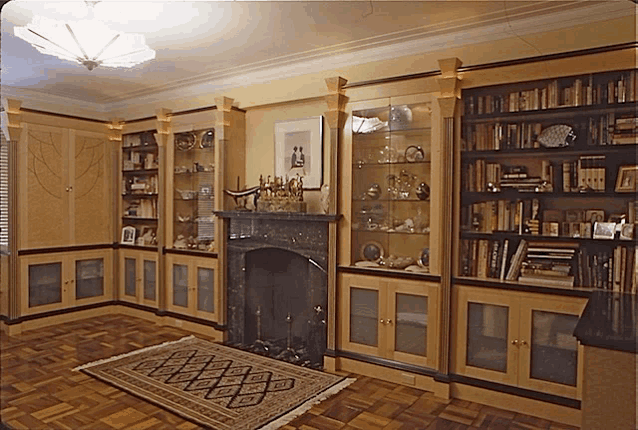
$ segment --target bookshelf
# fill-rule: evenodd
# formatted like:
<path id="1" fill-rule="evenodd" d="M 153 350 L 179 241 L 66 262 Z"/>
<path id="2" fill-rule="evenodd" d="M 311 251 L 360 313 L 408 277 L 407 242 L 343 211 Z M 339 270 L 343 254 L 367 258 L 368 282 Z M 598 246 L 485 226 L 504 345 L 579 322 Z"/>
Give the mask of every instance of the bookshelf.
<path id="1" fill-rule="evenodd" d="M 122 208 L 122 227 L 130 226 L 135 228 L 134 244 L 144 246 L 157 246 L 158 213 L 159 179 L 159 148 L 153 130 L 126 134 L 122 137 L 122 186 L 121 190 Z"/>
<path id="2" fill-rule="evenodd" d="M 638 83 L 635 69 L 464 90 L 461 148 L 461 209 L 458 276 L 466 278 L 556 288 L 590 288 L 636 293 L 636 254 L 634 235 L 636 221 L 636 145 L 638 141 Z"/>

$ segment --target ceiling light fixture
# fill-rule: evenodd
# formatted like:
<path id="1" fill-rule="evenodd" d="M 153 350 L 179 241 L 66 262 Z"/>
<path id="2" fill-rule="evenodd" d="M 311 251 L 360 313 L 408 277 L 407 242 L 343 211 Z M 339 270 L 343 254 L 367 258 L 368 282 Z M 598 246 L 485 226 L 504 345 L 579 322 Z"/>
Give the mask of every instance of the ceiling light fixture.
<path id="1" fill-rule="evenodd" d="M 111 29 L 103 22 L 94 17 L 94 5 L 99 2 L 93 1 L 84 1 L 89 10 L 87 18 L 82 20 L 65 22 L 42 17 L 34 17 L 31 23 L 23 27 L 14 27 L 15 35 L 31 44 L 41 53 L 76 62 L 85 66 L 90 71 L 99 66 L 116 68 L 123 67 L 129 68 L 141 63 L 155 58 L 155 51 L 147 46 L 144 35 L 119 32 Z"/>

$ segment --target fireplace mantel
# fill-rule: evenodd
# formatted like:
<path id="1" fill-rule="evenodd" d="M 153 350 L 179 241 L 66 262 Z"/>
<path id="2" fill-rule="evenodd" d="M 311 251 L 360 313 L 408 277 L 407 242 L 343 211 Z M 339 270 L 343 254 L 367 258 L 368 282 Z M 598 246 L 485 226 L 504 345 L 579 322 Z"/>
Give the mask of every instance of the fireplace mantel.
<path id="1" fill-rule="evenodd" d="M 291 326 L 311 337 L 302 342 L 305 350 L 313 350 L 312 365 L 321 366 L 323 353 L 326 348 L 325 322 L 328 317 L 329 225 L 339 221 L 342 215 L 330 214 L 277 212 L 217 211 L 214 213 L 227 223 L 225 246 L 222 251 L 225 256 L 226 283 L 227 343 L 246 346 L 254 341 L 254 322 L 255 300 L 261 300 L 260 293 L 266 302 L 259 304 L 265 311 L 279 308 L 269 305 L 274 297 L 282 294 L 295 300 L 294 309 L 297 313 Z M 286 314 L 273 316 L 285 327 Z M 314 321 L 314 316 L 324 320 L 323 325 L 317 326 Z M 288 293 L 286 289 L 287 284 L 293 287 Z M 277 303 L 286 301 L 279 297 Z M 294 324 L 303 324 L 302 329 Z M 267 340 L 269 332 L 263 335 Z"/>
<path id="2" fill-rule="evenodd" d="M 337 222 L 342 216 L 338 214 L 301 213 L 289 212 L 268 212 L 246 211 L 215 211 L 214 214 L 222 218 L 234 219 L 277 220 L 305 221 L 312 222 Z"/>

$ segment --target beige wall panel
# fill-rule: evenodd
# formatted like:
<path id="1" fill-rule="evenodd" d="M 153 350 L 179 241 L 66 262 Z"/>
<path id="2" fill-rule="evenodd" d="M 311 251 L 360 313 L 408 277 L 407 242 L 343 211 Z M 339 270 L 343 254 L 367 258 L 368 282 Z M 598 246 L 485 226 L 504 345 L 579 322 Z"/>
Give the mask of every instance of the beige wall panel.
<path id="1" fill-rule="evenodd" d="M 74 167 L 70 180 L 73 184 L 73 191 L 71 195 L 73 203 L 72 243 L 77 245 L 107 243 L 112 241 L 111 234 L 111 220 L 112 182 L 110 153 L 110 143 L 106 136 L 92 133 L 75 132 L 74 146 L 71 151 Z"/>
<path id="2" fill-rule="evenodd" d="M 143 121 L 131 123 L 125 123 L 122 130 L 122 134 L 127 134 L 140 132 L 152 130 L 156 130 L 156 118 L 154 115 L 152 118 Z M 135 117 L 129 118 L 134 119 Z"/>
<path id="3" fill-rule="evenodd" d="M 218 111 L 214 109 L 188 114 L 171 116 L 171 128 L 173 132 L 189 131 L 207 128 L 214 128 L 217 112 Z"/>
<path id="4" fill-rule="evenodd" d="M 326 102 L 323 98 L 319 98 L 269 106 L 265 106 L 248 110 L 246 114 L 246 184 L 249 186 L 258 185 L 260 174 L 265 178 L 269 175 L 274 176 L 275 151 L 274 128 L 276 122 L 312 117 L 322 115 L 328 110 Z M 330 144 L 330 133 L 324 117 L 323 138 L 323 176 L 325 182 L 329 176 Z M 308 212 L 320 212 L 320 191 L 304 191 L 304 199 L 308 204 Z M 324 85 L 323 94 L 327 92 L 323 80 L 320 84 Z"/>
<path id="5" fill-rule="evenodd" d="M 33 125 L 24 125 L 19 151 L 20 175 L 19 185 L 20 217 L 20 241 L 18 245 L 19 249 L 68 245 L 68 208 L 67 175 L 68 131 L 60 128 L 48 127 Z"/>
<path id="6" fill-rule="evenodd" d="M 635 354 L 586 346 L 584 353 L 584 381 L 582 406 L 583 410 L 582 425 L 582 430 L 591 430 L 607 428 L 622 429 L 637 429 L 638 409 L 638 383 L 637 379 L 638 365 Z"/>
<path id="7" fill-rule="evenodd" d="M 37 113 L 28 112 L 23 110 L 21 113 L 21 122 L 62 128 L 68 128 L 85 131 L 94 132 L 106 133 L 108 130 L 107 124 L 102 122 L 63 117 L 58 115 Z M 63 108 L 62 106 L 58 106 L 50 112 L 61 113 Z M 95 115 L 86 115 L 85 118 L 94 119 Z"/>
<path id="8" fill-rule="evenodd" d="M 482 70 L 473 72 L 461 73 L 461 84 L 463 88 L 469 88 L 479 86 L 495 85 L 523 81 L 552 78 L 605 71 L 627 69 L 636 67 L 636 49 L 628 49 L 622 51 L 602 53 L 584 57 L 575 57 L 547 62 L 540 62 Z"/>
<path id="9" fill-rule="evenodd" d="M 219 167 L 223 169 L 224 177 L 225 187 L 236 190 L 239 177 L 239 188 L 257 185 L 259 181 L 253 182 L 246 180 L 246 171 L 253 171 L 252 165 L 247 164 L 246 155 L 246 115 L 244 112 L 232 111 L 226 114 L 230 119 L 230 125 L 228 146 L 224 153 L 225 157 L 224 166 Z M 235 205 L 234 201 L 231 197 L 224 194 L 224 209 L 233 209 Z"/>

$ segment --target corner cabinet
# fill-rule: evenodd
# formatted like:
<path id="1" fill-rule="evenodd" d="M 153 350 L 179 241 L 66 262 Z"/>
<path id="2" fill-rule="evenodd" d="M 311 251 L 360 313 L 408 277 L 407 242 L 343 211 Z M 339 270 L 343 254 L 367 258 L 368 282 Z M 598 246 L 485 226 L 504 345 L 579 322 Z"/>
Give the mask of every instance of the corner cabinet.
<path id="1" fill-rule="evenodd" d="M 588 299 L 581 297 L 556 296 L 465 286 L 458 286 L 453 289 L 453 327 L 452 334 L 453 356 L 452 365 L 454 373 L 484 380 L 580 400 L 582 396 L 583 348 L 574 337 L 573 332 Z"/>
<path id="2" fill-rule="evenodd" d="M 157 308 L 158 304 L 158 273 L 159 269 L 158 264 L 158 256 L 157 252 L 120 248 L 119 253 L 120 282 L 119 283 L 119 300 L 134 303 L 141 304 Z"/>
<path id="3" fill-rule="evenodd" d="M 111 249 L 76 252 L 39 254 L 20 257 L 20 263 L 21 277 L 26 288 L 21 291 L 21 315 L 27 315 L 112 300 L 113 294 L 112 288 L 113 282 L 112 276 L 113 270 Z"/>
<path id="4" fill-rule="evenodd" d="M 437 337 L 438 305 L 438 286 L 433 283 L 420 281 L 393 279 L 361 275 L 341 274 L 339 278 L 340 298 L 339 320 L 341 324 L 339 349 L 411 364 L 422 367 L 436 368 L 438 341 Z"/>
<path id="5" fill-rule="evenodd" d="M 112 232 L 111 202 L 112 198 L 110 144 L 103 125 L 104 132 L 95 132 L 78 129 L 56 127 L 25 122 L 22 126 L 22 130 L 18 153 L 19 163 L 18 205 L 20 216 L 20 231 L 18 237 L 18 249 L 27 249 L 110 243 Z M 92 125 L 96 130 L 101 126 Z"/>

